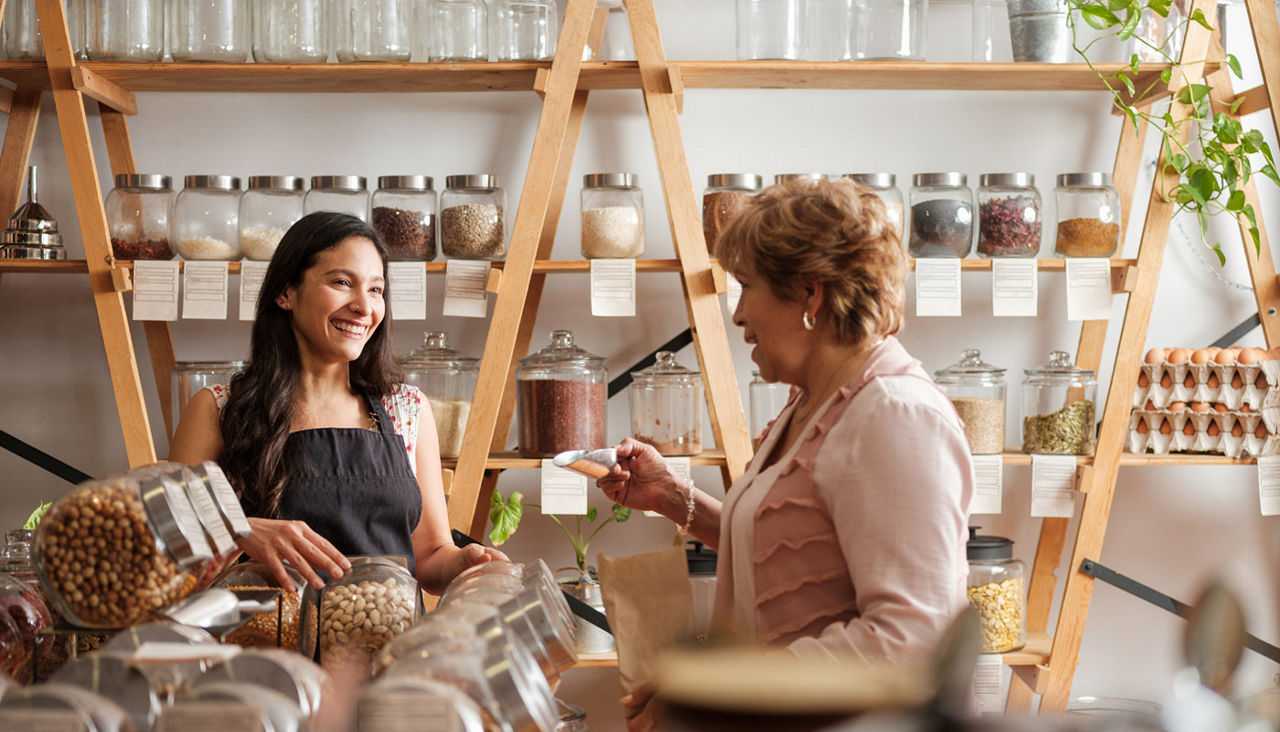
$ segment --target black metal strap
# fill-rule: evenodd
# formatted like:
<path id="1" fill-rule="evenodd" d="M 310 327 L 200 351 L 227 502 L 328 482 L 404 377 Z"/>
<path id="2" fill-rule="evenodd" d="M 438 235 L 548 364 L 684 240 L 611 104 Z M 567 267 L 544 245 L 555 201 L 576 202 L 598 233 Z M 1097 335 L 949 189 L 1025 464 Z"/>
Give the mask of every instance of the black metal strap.
<path id="1" fill-rule="evenodd" d="M 8 451 L 46 471 L 72 484 L 77 484 L 93 479 L 90 475 L 71 466 L 53 456 L 6 432 L 0 430 L 0 448 Z"/>
<path id="2" fill-rule="evenodd" d="M 1225 348 L 1235 344 L 1255 327 L 1261 325 L 1260 315 L 1254 313 L 1210 345 L 1216 347 Z"/>
<path id="3" fill-rule="evenodd" d="M 624 390 L 632 383 L 631 373 L 648 367 L 656 363 L 656 354 L 661 351 L 677 351 L 693 343 L 692 329 L 686 329 L 657 348 L 647 356 L 637 362 L 629 368 L 622 371 L 620 375 L 609 382 L 607 394 L 610 399 Z"/>

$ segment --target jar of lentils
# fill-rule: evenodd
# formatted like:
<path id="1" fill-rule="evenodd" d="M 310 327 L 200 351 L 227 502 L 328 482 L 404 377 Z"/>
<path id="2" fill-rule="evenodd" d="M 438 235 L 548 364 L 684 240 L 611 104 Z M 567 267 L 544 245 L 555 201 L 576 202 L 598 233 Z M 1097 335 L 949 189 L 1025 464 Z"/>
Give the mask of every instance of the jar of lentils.
<path id="1" fill-rule="evenodd" d="M 585 175 L 581 195 L 582 223 L 582 253 L 585 258 L 635 259 L 642 255 L 644 250 L 644 208 L 642 191 L 638 187 L 638 175 L 631 173 L 600 173 Z"/>
<path id="2" fill-rule="evenodd" d="M 967 176 L 960 172 L 919 173 L 913 176 L 913 185 L 910 192 L 910 232 L 908 248 L 911 255 L 919 258 L 942 257 L 965 257 L 971 249 L 973 237 L 973 196 L 967 184 Z"/>
<path id="3" fill-rule="evenodd" d="M 184 178 L 184 189 L 177 197 L 174 214 L 174 236 L 178 254 L 188 260 L 234 260 L 240 258 L 238 214 L 240 194 L 240 178 L 226 175 L 189 175 Z"/>
<path id="4" fill-rule="evenodd" d="M 121 174 L 114 177 L 115 186 L 108 194 L 104 204 L 114 258 L 124 260 L 168 260 L 174 257 L 169 235 L 170 215 L 174 196 L 170 176 L 149 174 Z"/>
<path id="5" fill-rule="evenodd" d="M 1054 252 L 1065 257 L 1110 257 L 1118 250 L 1120 241 L 1121 206 L 1118 192 L 1111 184 L 1111 175 L 1100 172 L 1062 174 L 1058 176 L 1055 193 L 1058 215 L 1057 236 Z"/>
<path id="6" fill-rule="evenodd" d="M 364 176 L 343 175 L 339 176 L 314 176 L 311 180 L 311 189 L 307 193 L 304 200 L 304 212 L 308 214 L 320 211 L 327 211 L 345 213 L 367 221 L 369 200 L 367 190 L 367 182 Z"/>
<path id="7" fill-rule="evenodd" d="M 505 195 L 497 175 L 487 174 L 468 175 L 451 175 L 446 178 L 447 187 L 441 198 L 440 227 L 440 250 L 448 258 L 501 261 L 506 254 Z"/>
<path id="8" fill-rule="evenodd" d="M 521 359 L 515 374 L 519 431 L 518 436 L 519 450 L 522 457 L 552 457 L 560 452 L 573 449 L 600 449 L 607 446 L 606 429 L 607 374 L 603 359 L 577 346 L 569 330 L 556 330 L 551 333 L 550 344 L 541 350 Z"/>
<path id="9" fill-rule="evenodd" d="M 382 237 L 392 260 L 431 261 L 436 257 L 436 198 L 432 177 L 421 175 L 379 176 L 378 188 L 372 196 L 371 209 L 372 225 Z"/>
<path id="10" fill-rule="evenodd" d="M 238 216 L 240 248 L 243 256 L 251 260 L 264 261 L 270 260 L 284 234 L 304 213 L 305 180 L 299 176 L 251 176 L 248 180 L 247 189 L 241 197 Z"/>
<path id="11" fill-rule="evenodd" d="M 762 186 L 762 177 L 754 174 L 713 174 L 708 176 L 708 182 L 703 197 L 703 212 L 702 217 L 705 240 L 710 253 L 714 255 L 717 241 L 729 222 L 744 210 L 751 198 L 759 192 Z"/>
<path id="12" fill-rule="evenodd" d="M 981 175 L 978 193 L 979 225 L 978 254 L 982 257 L 1035 257 L 1039 252 L 1042 229 L 1041 196 L 1035 187 L 1032 173 L 991 173 Z"/>

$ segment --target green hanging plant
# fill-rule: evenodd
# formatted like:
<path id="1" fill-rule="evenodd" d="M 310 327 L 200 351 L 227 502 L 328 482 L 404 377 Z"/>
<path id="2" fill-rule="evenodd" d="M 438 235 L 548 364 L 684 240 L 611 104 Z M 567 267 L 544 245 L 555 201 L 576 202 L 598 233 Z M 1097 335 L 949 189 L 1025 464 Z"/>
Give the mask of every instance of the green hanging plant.
<path id="1" fill-rule="evenodd" d="M 625 522 L 630 518 L 632 509 L 613 503 L 610 515 L 606 518 L 588 534 L 583 534 L 600 518 L 596 506 L 589 507 L 586 514 L 574 517 L 575 528 L 572 532 L 562 519 L 554 514 L 545 514 L 557 524 L 569 539 L 574 550 L 576 566 L 581 573 L 587 574 L 587 555 L 591 542 L 606 528 L 612 524 Z M 525 504 L 521 493 L 517 491 L 505 499 L 495 490 L 490 499 L 490 517 L 492 528 L 489 533 L 489 538 L 496 547 L 502 545 L 517 531 L 522 518 L 525 505 L 541 509 L 538 504 Z"/>

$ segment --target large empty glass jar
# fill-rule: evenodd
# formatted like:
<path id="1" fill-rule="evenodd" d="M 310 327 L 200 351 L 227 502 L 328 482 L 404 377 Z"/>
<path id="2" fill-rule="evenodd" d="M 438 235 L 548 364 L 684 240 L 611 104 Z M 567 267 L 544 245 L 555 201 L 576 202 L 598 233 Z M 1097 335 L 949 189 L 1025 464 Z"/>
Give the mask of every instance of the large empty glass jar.
<path id="1" fill-rule="evenodd" d="M 519 453 L 525 457 L 552 457 L 560 452 L 575 449 L 599 449 L 607 446 L 606 426 L 607 376 L 602 359 L 575 345 L 570 330 L 552 331 L 550 344 L 542 350 L 521 359 L 515 375 L 519 431 Z"/>
<path id="2" fill-rule="evenodd" d="M 852 59 L 851 32 L 853 0 L 805 0 L 802 31 L 801 58 L 812 61 L 839 61 Z"/>
<path id="3" fill-rule="evenodd" d="M 412 0 L 333 0 L 331 24 L 335 31 L 335 55 L 339 62 L 367 61 L 406 62 L 411 59 L 413 44 L 412 30 L 417 27 L 416 10 L 417 3 Z"/>
<path id="4" fill-rule="evenodd" d="M 330 45 L 327 0 L 254 0 L 253 33 L 253 53 L 255 61 L 275 63 L 324 63 L 329 57 Z"/>
<path id="5" fill-rule="evenodd" d="M 44 51 L 34 0 L 9 0 L 4 9 L 3 20 L 0 24 L 0 30 L 3 34 L 4 57 L 11 60 L 44 60 Z"/>
<path id="6" fill-rule="evenodd" d="M 327 211 L 345 213 L 368 221 L 368 203 L 367 182 L 363 176 L 342 175 L 340 176 L 314 176 L 311 180 L 311 188 L 305 196 L 304 211 L 308 214 L 320 211 Z"/>
<path id="7" fill-rule="evenodd" d="M 450 347 L 445 332 L 426 332 L 423 345 L 409 354 L 402 362 L 406 383 L 421 389 L 428 399 L 436 426 L 441 457 L 454 458 L 459 455 L 479 372 L 479 360 L 462 354 Z"/>
<path id="8" fill-rule="evenodd" d="M 240 194 L 240 178 L 226 175 L 191 175 L 184 178 L 185 189 L 178 194 L 174 211 L 173 234 L 178 254 L 188 260 L 232 260 L 240 258 L 238 214 Z"/>
<path id="9" fill-rule="evenodd" d="M 901 59 L 924 61 L 926 52 L 926 26 L 928 11 L 928 0 L 857 0 L 854 7 L 853 38 L 855 58 L 864 59 Z"/>
<path id="10" fill-rule="evenodd" d="M 737 52 L 739 60 L 782 59 L 799 59 L 801 50 L 803 0 L 737 0 Z"/>
<path id="11" fill-rule="evenodd" d="M 86 23 L 86 49 L 89 59 L 95 61 L 159 62 L 164 55 L 164 0 L 85 0 L 85 17 L 93 20 Z"/>
<path id="12" fill-rule="evenodd" d="M 781 412 L 789 397 L 790 388 L 786 383 L 765 381 L 757 371 L 752 371 L 752 380 L 749 385 L 749 396 L 751 431 L 753 444 L 757 444 L 768 426 Z"/>
<path id="13" fill-rule="evenodd" d="M 250 0 L 169 0 L 169 14 L 170 52 L 175 62 L 197 61 L 238 63 L 246 60 L 250 52 Z"/>
<path id="14" fill-rule="evenodd" d="M 435 62 L 488 61 L 488 12 L 484 0 L 428 0 L 425 10 L 426 18 L 421 25 L 429 36 L 427 45 L 429 60 Z"/>
<path id="15" fill-rule="evenodd" d="M 208 362 L 178 361 L 171 372 L 172 420 L 173 424 L 178 424 L 183 410 L 190 399 L 194 394 L 204 388 L 215 385 L 228 385 L 235 374 L 243 370 L 248 363 L 244 361 Z"/>
<path id="16" fill-rule="evenodd" d="M 239 209 L 239 237 L 242 254 L 248 259 L 263 261 L 270 260 L 284 234 L 304 214 L 304 196 L 305 180 L 299 176 L 250 176 L 246 190 L 240 200 Z"/>
<path id="17" fill-rule="evenodd" d="M 699 372 L 688 369 L 678 363 L 672 351 L 658 351 L 655 364 L 631 374 L 633 380 L 629 390 L 633 438 L 652 445 L 664 456 L 694 455 L 702 451 L 702 383 Z"/>
<path id="18" fill-rule="evenodd" d="M 558 11 L 555 0 L 498 0 L 495 10 L 497 54 L 498 60 L 550 60 L 554 55 L 559 28 Z"/>

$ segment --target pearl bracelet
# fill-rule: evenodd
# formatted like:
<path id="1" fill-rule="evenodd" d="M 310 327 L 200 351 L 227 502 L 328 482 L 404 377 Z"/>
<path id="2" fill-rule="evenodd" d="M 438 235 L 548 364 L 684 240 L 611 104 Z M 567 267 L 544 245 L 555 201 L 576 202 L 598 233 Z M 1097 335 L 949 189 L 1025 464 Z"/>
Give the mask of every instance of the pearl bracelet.
<path id="1" fill-rule="evenodd" d="M 677 530 L 681 536 L 688 535 L 693 520 L 695 508 L 695 497 L 694 493 L 695 487 L 691 480 L 687 488 L 687 513 L 683 525 L 677 525 Z"/>

